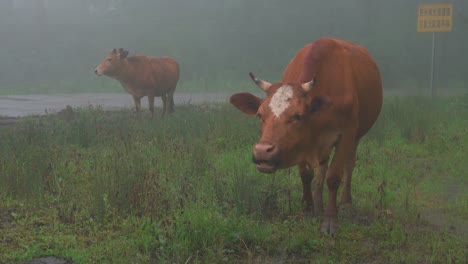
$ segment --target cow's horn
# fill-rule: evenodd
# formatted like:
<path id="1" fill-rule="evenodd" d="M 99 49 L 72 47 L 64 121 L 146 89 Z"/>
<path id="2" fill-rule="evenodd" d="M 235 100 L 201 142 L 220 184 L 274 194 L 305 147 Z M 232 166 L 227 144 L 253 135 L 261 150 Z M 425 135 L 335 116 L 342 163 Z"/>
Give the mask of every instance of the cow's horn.
<path id="1" fill-rule="evenodd" d="M 313 87 L 315 82 L 315 78 L 313 78 L 310 82 L 304 83 L 301 85 L 303 89 L 305 92 L 309 92 L 312 88 Z"/>
<path id="2" fill-rule="evenodd" d="M 249 72 L 249 74 L 251 78 L 255 83 L 258 87 L 266 92 L 268 91 L 272 84 L 263 80 L 262 80 L 258 78 L 251 72 Z"/>

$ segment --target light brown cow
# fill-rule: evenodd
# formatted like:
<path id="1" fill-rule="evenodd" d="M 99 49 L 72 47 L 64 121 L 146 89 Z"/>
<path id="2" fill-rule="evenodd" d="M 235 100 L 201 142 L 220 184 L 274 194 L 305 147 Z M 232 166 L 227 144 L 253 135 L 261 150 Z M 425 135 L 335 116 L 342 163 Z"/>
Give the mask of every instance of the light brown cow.
<path id="1" fill-rule="evenodd" d="M 323 211 L 322 198 L 323 183 L 325 176 L 329 192 L 327 205 L 321 229 L 326 233 L 335 233 L 337 225 L 337 193 L 339 185 L 343 180 L 342 205 L 352 205 L 351 178 L 356 159 L 356 150 L 360 139 L 372 126 L 380 113 L 382 104 L 382 82 L 378 67 L 369 53 L 362 47 L 346 41 L 329 38 L 323 38 L 307 45 L 300 50 L 287 66 L 281 82 L 272 84 L 257 78 L 251 72 L 250 75 L 256 85 L 266 92 L 266 98 L 262 99 L 249 93 L 239 93 L 231 96 L 230 101 L 236 108 L 249 115 L 256 115 L 260 118 L 262 133 L 259 142 L 253 147 L 253 160 L 258 170 L 264 173 L 272 173 L 278 170 L 298 165 L 303 187 L 302 199 L 307 209 L 319 214 Z M 332 161 L 328 162 L 333 149 L 335 149 Z M 311 186 L 314 175 L 315 175 L 313 192 Z"/>
<path id="2" fill-rule="evenodd" d="M 174 111 L 174 101 L 173 97 L 179 77 L 179 68 L 178 64 L 174 59 L 167 57 L 158 58 L 141 55 L 132 56 L 128 57 L 128 51 L 121 49 L 117 50 L 113 49 L 97 67 L 94 72 L 100 76 L 105 75 L 110 77 L 119 81 L 128 93 L 132 94 L 135 104 L 135 109 L 138 113 L 141 109 L 141 98 L 148 95 L 149 107 L 153 118 L 154 112 L 154 97 L 161 97 L 163 104 L 163 116 L 166 112 L 171 113 Z"/>

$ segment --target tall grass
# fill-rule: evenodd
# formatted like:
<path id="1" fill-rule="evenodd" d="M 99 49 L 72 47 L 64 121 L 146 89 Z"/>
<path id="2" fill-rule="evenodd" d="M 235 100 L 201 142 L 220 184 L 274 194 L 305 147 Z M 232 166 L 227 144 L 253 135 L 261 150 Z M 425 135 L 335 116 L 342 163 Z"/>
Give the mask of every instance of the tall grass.
<path id="1" fill-rule="evenodd" d="M 468 111 L 465 99 L 393 98 L 387 100 L 378 122 L 361 144 L 353 180 L 354 211 L 340 213 L 340 234 L 333 241 L 318 234 L 319 219 L 310 220 L 302 214 L 300 180 L 295 169 L 281 171 L 273 175 L 264 175 L 257 172 L 251 162 L 251 148 L 259 135 L 258 120 L 244 116 L 229 106 L 222 104 L 178 107 L 176 113 L 168 117 L 151 120 L 147 113 L 137 114 L 127 111 L 107 112 L 97 107 L 75 109 L 73 115 L 22 119 L 17 125 L 0 129 L 0 198 L 0 228 L 11 222 L 14 228 L 0 236 L 0 254 L 0 262 L 26 259 L 36 255 L 54 254 L 72 258 L 79 263 L 182 262 L 267 262 L 284 261 L 349 262 L 416 261 L 443 262 L 450 258 L 462 261 L 464 240 L 457 236 L 467 227 L 459 223 L 468 220 L 466 194 L 453 187 L 455 183 L 466 188 L 467 184 L 464 162 L 467 158 L 468 136 Z M 449 220 L 432 221 L 424 216 L 444 209 Z M 426 241 L 435 241 L 429 247 Z M 444 242 L 434 243 L 443 237 Z"/>

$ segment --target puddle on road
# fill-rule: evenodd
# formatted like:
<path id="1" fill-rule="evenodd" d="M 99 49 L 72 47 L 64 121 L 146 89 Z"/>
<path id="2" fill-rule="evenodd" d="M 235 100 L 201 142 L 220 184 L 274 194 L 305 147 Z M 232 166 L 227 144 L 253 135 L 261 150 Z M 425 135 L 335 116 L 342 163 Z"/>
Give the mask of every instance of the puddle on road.
<path id="1" fill-rule="evenodd" d="M 0 100 L 4 100 L 17 101 L 37 101 L 38 99 L 27 98 L 23 97 L 18 97 L 4 96 L 0 96 Z"/>

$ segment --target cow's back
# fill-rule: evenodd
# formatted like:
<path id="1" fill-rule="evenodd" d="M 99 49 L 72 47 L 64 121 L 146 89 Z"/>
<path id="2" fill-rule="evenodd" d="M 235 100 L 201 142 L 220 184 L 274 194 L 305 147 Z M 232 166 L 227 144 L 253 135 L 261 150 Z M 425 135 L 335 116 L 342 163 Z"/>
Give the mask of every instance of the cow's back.
<path id="1" fill-rule="evenodd" d="M 160 58 L 141 55 L 137 55 L 127 58 L 127 64 L 125 76 L 125 80 L 121 80 L 126 83 L 131 84 L 133 91 L 129 91 L 132 95 L 142 96 L 151 95 L 160 96 L 165 93 L 172 92 L 175 90 L 179 77 L 179 68 L 178 64 L 174 59 L 167 57 L 162 57 Z"/>
<path id="2" fill-rule="evenodd" d="M 150 58 L 151 61 L 152 71 L 158 85 L 162 87 L 169 87 L 166 89 L 175 89 L 177 83 L 179 78 L 179 66 L 177 62 L 173 59 L 169 57 L 161 57 L 159 58 L 153 57 Z"/>
<path id="3" fill-rule="evenodd" d="M 283 83 L 304 83 L 314 79 L 316 83 L 312 93 L 329 96 L 334 103 L 348 109 L 341 109 L 357 115 L 358 129 L 358 138 L 366 133 L 375 122 L 382 106 L 382 84 L 379 70 L 377 65 L 367 50 L 355 44 L 340 40 L 328 38 L 324 38 L 316 41 L 305 46 L 294 56 L 285 69 L 282 80 Z"/>

